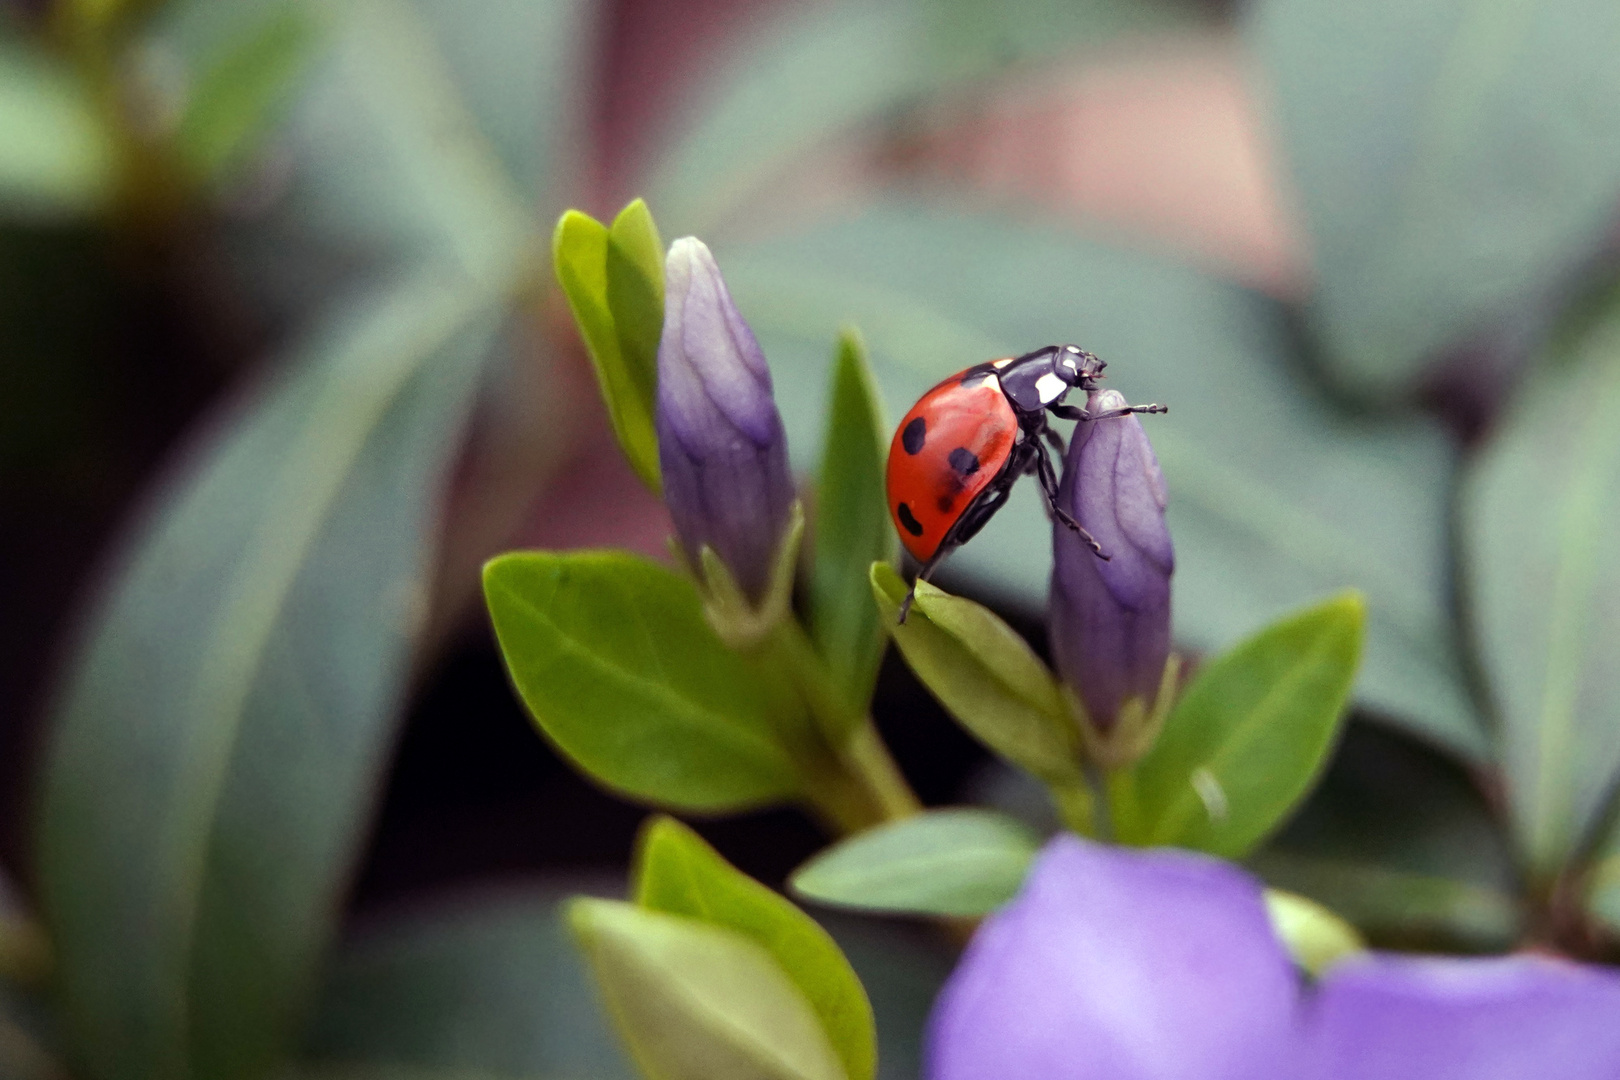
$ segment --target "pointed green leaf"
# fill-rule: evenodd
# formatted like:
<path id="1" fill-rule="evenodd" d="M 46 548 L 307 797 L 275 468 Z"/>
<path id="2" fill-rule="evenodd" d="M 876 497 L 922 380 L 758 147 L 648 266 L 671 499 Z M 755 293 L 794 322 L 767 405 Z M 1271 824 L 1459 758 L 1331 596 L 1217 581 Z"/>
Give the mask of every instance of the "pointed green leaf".
<path id="1" fill-rule="evenodd" d="M 590 356 L 618 443 L 635 471 L 654 492 L 660 491 L 660 471 L 654 422 L 657 338 L 662 326 L 663 259 L 648 257 L 658 246 L 657 232 L 639 200 L 621 213 L 612 231 L 579 210 L 568 210 L 559 221 L 553 240 L 554 267 Z M 615 303 L 625 310 L 621 328 Z M 649 332 L 655 314 L 657 329 Z"/>
<path id="2" fill-rule="evenodd" d="M 1290 892 L 1269 888 L 1264 891 L 1265 906 L 1275 931 L 1299 967 L 1313 977 L 1318 977 L 1335 963 L 1365 949 L 1365 944 L 1353 926 L 1322 904 Z"/>
<path id="3" fill-rule="evenodd" d="M 810 899 L 843 907 L 912 914 L 972 917 L 988 914 L 1017 894 L 1041 840 L 1028 826 L 1004 814 L 979 809 L 955 808 L 931 811 L 856 834 L 821 852 L 792 874 L 792 889 Z"/>
<path id="4" fill-rule="evenodd" d="M 223 53 L 201 73 L 190 95 L 176 135 L 177 148 L 195 176 L 206 181 L 215 180 L 247 151 L 292 94 L 296 82 L 312 58 L 318 32 L 310 8 L 301 4 L 287 3 L 272 9 L 241 35 L 231 41 Z"/>
<path id="5" fill-rule="evenodd" d="M 870 583 L 884 622 L 912 670 L 959 723 L 995 752 L 1053 784 L 1072 785 L 1080 780 L 1073 727 L 1055 679 L 1018 634 L 982 605 L 950 595 L 925 582 L 918 584 L 915 603 L 904 625 L 897 622 L 899 607 L 908 587 L 890 565 L 876 562 L 870 569 Z"/>
<path id="6" fill-rule="evenodd" d="M 1177 845 L 1239 858 L 1281 823 L 1314 782 L 1334 743 L 1356 673 L 1364 624 L 1364 606 L 1359 594 L 1347 593 L 1272 625 L 1225 654 L 1205 663 L 1172 711 L 1155 746 L 1132 771 L 1116 776 L 1111 792 L 1115 824 L 1123 841 L 1145 845 Z"/>
<path id="7" fill-rule="evenodd" d="M 643 558 L 616 552 L 528 553 L 501 555 L 484 567 L 485 594 L 501 650 L 513 682 L 539 727 L 560 750 L 592 777 L 626 795 L 657 804 L 696 810 L 731 810 L 790 799 L 800 791 L 794 763 L 777 736 L 772 688 L 739 656 L 722 645 L 704 619 L 695 589 L 686 579 Z"/>
<path id="8" fill-rule="evenodd" d="M 1500 714 L 1499 747 L 1514 832 L 1534 874 L 1549 880 L 1571 852 L 1587 842 L 1620 771 L 1620 669 L 1612 646 L 1620 629 L 1620 563 L 1615 557 L 1620 526 L 1620 311 L 1619 306 L 1562 357 L 1563 367 L 1546 371 L 1515 400 L 1495 438 L 1471 465 L 1462 490 L 1461 509 L 1475 634 Z"/>
<path id="9" fill-rule="evenodd" d="M 697 919 L 675 916 L 619 902 L 578 898 L 569 907 L 569 921 L 594 970 L 606 1004 L 640 1069 L 649 1080 L 849 1080 L 811 1005 L 764 947 L 742 934 Z"/>
<path id="10" fill-rule="evenodd" d="M 866 709 L 888 639 L 869 593 L 868 574 L 872 562 L 895 559 L 897 541 L 886 507 L 885 479 L 887 432 L 878 391 L 871 378 L 862 341 L 857 332 L 849 328 L 840 335 L 815 510 L 815 558 L 810 591 L 811 629 L 829 670 L 853 708 Z"/>
<path id="11" fill-rule="evenodd" d="M 637 864 L 636 901 L 644 908 L 692 918 L 737 932 L 765 949 L 809 1001 L 850 1080 L 872 1080 L 877 1063 L 872 1009 L 860 981 L 829 934 L 788 900 L 733 868 L 693 831 L 670 818 L 653 819 L 643 835 Z"/>

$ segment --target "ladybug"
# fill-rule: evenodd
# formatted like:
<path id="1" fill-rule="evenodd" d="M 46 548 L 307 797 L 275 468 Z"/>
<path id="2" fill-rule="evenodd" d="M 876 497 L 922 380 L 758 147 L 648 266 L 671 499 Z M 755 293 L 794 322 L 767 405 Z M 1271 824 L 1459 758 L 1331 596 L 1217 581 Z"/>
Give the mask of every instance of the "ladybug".
<path id="1" fill-rule="evenodd" d="M 1063 402 L 1070 389 L 1095 390 L 1106 362 L 1074 345 L 1053 345 L 1019 356 L 991 360 L 951 376 L 923 395 L 902 420 L 892 441 L 887 464 L 886 485 L 890 512 L 906 550 L 922 564 L 916 580 L 925 581 L 949 553 L 971 539 L 1006 501 L 1019 476 L 1036 474 L 1054 518 L 1081 534 L 1100 558 L 1108 558 L 1094 538 L 1057 504 L 1058 483 L 1045 443 L 1062 455 L 1065 447 L 1060 436 L 1047 426 L 1047 414 L 1078 421 L 1103 419 L 1134 413 L 1162 413 L 1168 410 L 1160 405 L 1133 406 L 1097 414 Z M 903 623 L 914 597 L 915 584 L 899 609 Z"/>

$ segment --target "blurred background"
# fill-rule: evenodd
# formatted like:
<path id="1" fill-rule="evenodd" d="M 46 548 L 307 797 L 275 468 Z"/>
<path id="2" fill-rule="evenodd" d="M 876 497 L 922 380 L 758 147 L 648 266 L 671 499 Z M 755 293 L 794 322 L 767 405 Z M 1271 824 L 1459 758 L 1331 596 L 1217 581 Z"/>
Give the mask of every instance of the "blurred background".
<path id="1" fill-rule="evenodd" d="M 1178 642 L 1191 653 L 1227 646 L 1282 612 L 1348 584 L 1368 594 L 1370 623 L 1355 720 L 1321 789 L 1255 864 L 1273 880 L 1333 903 L 1383 943 L 1492 950 L 1528 933 L 1603 955 L 1608 931 L 1571 905 L 1564 855 L 1603 848 L 1620 745 L 1620 681 L 1601 671 L 1620 634 L 1620 586 L 1606 524 L 1619 516 L 1614 334 L 1605 338 L 1620 186 L 1620 13 L 1602 2 L 1031 0 L 6 0 L 0 21 L 0 850 L 14 911 L 42 911 L 56 936 L 63 1015 L 20 993 L 8 1067 L 39 1074 L 38 1046 L 86 1076 L 254 1073 L 286 1060 L 579 1078 L 629 1075 L 593 1013 L 548 907 L 564 891 L 617 889 L 642 810 L 595 789 L 546 748 L 508 688 L 477 589 L 481 561 L 511 547 L 624 547 L 663 559 L 669 520 L 619 456 L 548 258 L 551 224 L 571 205 L 603 218 L 643 195 L 665 235 L 706 239 L 769 356 L 797 468 L 814 470 L 836 331 L 852 323 L 866 335 L 892 420 L 938 377 L 986 358 L 1072 340 L 1108 359 L 1111 387 L 1172 409 L 1149 427 L 1172 490 Z M 989 801 L 1040 816 L 1038 798 L 955 729 L 891 654 L 873 709 L 925 802 Z M 916 1029 L 952 952 L 923 927 L 846 919 L 835 925 L 878 1003 L 887 1077 L 914 1072 Z M 994 605 L 1041 647 L 1049 535 L 1034 494 L 1025 490 L 941 580 Z M 826 841 L 799 813 L 781 809 L 699 825 L 739 867 L 773 884 Z M 1548 686 L 1574 695 L 1563 737 L 1584 764 L 1550 775 L 1513 732 L 1544 730 Z M 1548 819 L 1514 796 L 1529 776 L 1571 797 Z M 1588 413 L 1522 400 L 1547 384 Z"/>

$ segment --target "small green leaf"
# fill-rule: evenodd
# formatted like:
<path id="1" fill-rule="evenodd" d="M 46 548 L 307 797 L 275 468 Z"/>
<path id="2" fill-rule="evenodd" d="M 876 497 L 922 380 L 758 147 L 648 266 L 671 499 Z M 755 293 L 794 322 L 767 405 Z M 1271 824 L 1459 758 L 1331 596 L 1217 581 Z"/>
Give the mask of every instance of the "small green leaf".
<path id="1" fill-rule="evenodd" d="M 504 554 L 485 565 L 483 586 L 498 640 L 516 688 L 542 731 L 585 772 L 623 794 L 658 804 L 694 810 L 733 810 L 792 798 L 801 790 L 793 760 L 778 738 L 772 715 L 780 700 L 754 669 L 720 643 L 704 620 L 696 592 L 687 579 L 639 557 L 615 552 L 531 553 Z"/>
<path id="2" fill-rule="evenodd" d="M 1568 353 L 1517 397 L 1491 443 L 1470 463 L 1459 500 L 1475 636 L 1499 712 L 1498 746 L 1515 838 L 1535 877 L 1553 877 L 1572 852 L 1588 844 L 1620 770 L 1620 664 L 1615 664 L 1613 643 L 1620 624 L 1620 563 L 1614 556 L 1620 519 L 1620 306 L 1569 344 Z"/>
<path id="3" fill-rule="evenodd" d="M 95 106 L 94 101 L 69 70 L 51 60 L 43 51 L 29 48 L 19 41 L 0 41 L 0 170 L 0 213 L 46 218 L 85 215 L 105 209 L 113 196 L 118 165 L 114 134 Z"/>
<path id="4" fill-rule="evenodd" d="M 858 978 L 834 940 L 816 922 L 783 897 L 733 868 L 692 830 L 668 817 L 654 819 L 643 834 L 637 866 L 636 901 L 644 908 L 687 917 L 735 931 L 765 949 L 808 1000 L 850 1080 L 872 1080 L 877 1065 L 873 1010 Z"/>
<path id="5" fill-rule="evenodd" d="M 958 722 L 993 751 L 1052 784 L 1071 785 L 1080 780 L 1071 721 L 1054 678 L 1017 633 L 981 605 L 948 594 L 925 582 L 918 584 L 915 603 L 904 625 L 898 622 L 898 609 L 908 587 L 890 565 L 875 562 L 870 569 L 870 582 L 883 619 L 909 666 Z"/>
<path id="6" fill-rule="evenodd" d="M 865 709 L 888 641 L 876 606 L 869 601 L 867 579 L 872 562 L 894 559 L 897 541 L 887 513 L 885 488 L 886 430 L 879 394 L 868 367 L 864 344 L 856 330 L 846 329 L 839 339 L 816 506 L 814 567 L 810 601 L 812 633 L 833 677 L 853 707 Z"/>
<path id="7" fill-rule="evenodd" d="M 842 907 L 913 914 L 973 917 L 985 915 L 1010 900 L 1017 892 L 1039 847 L 1039 837 L 1020 821 L 996 812 L 963 807 L 931 811 L 862 832 L 826 849 L 799 868 L 790 879 L 794 890 L 807 898 Z"/>
<path id="8" fill-rule="evenodd" d="M 661 488 L 656 431 L 654 425 L 657 341 L 662 325 L 663 270 L 656 227 L 639 199 L 620 213 L 611 230 L 582 212 L 570 209 L 560 218 L 553 240 L 555 270 L 591 358 L 618 442 L 637 475 L 656 493 Z"/>
<path id="9" fill-rule="evenodd" d="M 1365 944 L 1353 926 L 1322 904 L 1290 892 L 1267 888 L 1264 893 L 1265 904 L 1275 932 L 1300 968 L 1313 977 L 1318 977 L 1336 962 L 1365 949 Z"/>
<path id="10" fill-rule="evenodd" d="M 179 151 L 196 177 L 210 181 L 242 157 L 287 99 L 315 52 L 316 28 L 309 7 L 288 2 L 275 8 L 243 34 L 230 42 L 224 53 L 202 72 L 190 97 L 176 136 Z"/>
<path id="11" fill-rule="evenodd" d="M 655 401 L 658 353 L 664 317 L 664 249 L 653 217 L 645 202 L 639 198 L 628 204 L 615 218 L 609 230 L 606 259 L 606 297 L 614 323 L 622 361 L 638 393 L 647 402 Z"/>
<path id="12" fill-rule="evenodd" d="M 594 969 L 606 1004 L 640 1069 L 649 1080 L 849 1080 L 810 1003 L 761 944 L 739 933 L 695 919 L 648 910 L 626 903 L 581 898 L 570 904 L 569 920 Z"/>
<path id="13" fill-rule="evenodd" d="M 1348 592 L 1275 624 L 1203 666 L 1170 715 L 1159 741 L 1133 771 L 1116 776 L 1111 792 L 1115 824 L 1123 841 L 1145 845 L 1175 845 L 1209 851 L 1229 858 L 1242 856 L 1278 825 L 1310 787 L 1333 745 L 1356 671 L 1364 622 L 1364 605 L 1358 593 Z"/>

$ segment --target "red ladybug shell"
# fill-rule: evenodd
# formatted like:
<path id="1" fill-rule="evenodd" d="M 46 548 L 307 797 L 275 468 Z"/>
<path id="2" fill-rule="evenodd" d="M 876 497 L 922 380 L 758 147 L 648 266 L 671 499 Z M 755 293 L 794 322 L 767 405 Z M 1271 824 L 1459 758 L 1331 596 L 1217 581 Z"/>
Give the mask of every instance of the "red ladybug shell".
<path id="1" fill-rule="evenodd" d="M 971 503 L 997 476 L 1010 455 L 1018 430 L 1017 418 L 993 371 L 984 364 L 952 376 L 926 393 L 903 418 L 892 441 L 887 464 L 887 491 L 890 512 L 905 548 L 922 563 L 934 556 L 948 532 Z"/>

